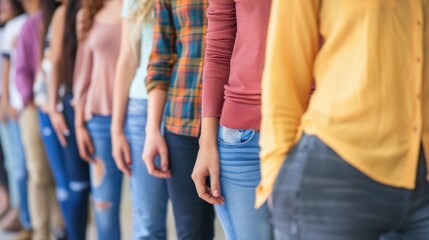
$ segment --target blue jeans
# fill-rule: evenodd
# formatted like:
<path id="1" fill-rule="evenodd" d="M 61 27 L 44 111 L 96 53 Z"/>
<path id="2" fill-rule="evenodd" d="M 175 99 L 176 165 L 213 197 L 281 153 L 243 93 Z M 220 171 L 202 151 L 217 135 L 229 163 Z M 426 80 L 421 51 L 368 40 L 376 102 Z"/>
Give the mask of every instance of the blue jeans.
<path id="1" fill-rule="evenodd" d="M 225 204 L 215 206 L 216 212 L 221 222 L 227 238 L 231 240 L 239 240 L 243 239 L 250 240 L 258 240 L 262 239 L 267 240 L 272 239 L 272 229 L 269 221 L 270 215 L 266 204 L 259 209 L 255 209 L 255 191 L 260 179 L 260 164 L 259 153 L 260 149 L 258 144 L 259 138 L 259 133 L 254 130 L 236 130 L 220 126 L 218 137 L 218 145 L 220 160 L 220 176 L 221 192 L 225 199 Z"/>
<path id="2" fill-rule="evenodd" d="M 169 195 L 172 202 L 177 232 L 177 239 L 182 240 L 206 240 L 213 239 L 214 235 L 214 210 L 212 206 L 198 197 L 194 184 L 191 178 L 192 171 L 195 164 L 199 148 L 198 138 L 180 135 L 165 130 L 165 138 L 167 143 L 169 154 L 169 165 L 172 176 L 167 182 Z"/>
<path id="3" fill-rule="evenodd" d="M 68 94 L 63 101 L 64 110 L 63 112 L 70 134 L 66 138 L 67 142 L 67 146 L 63 148 L 60 143 L 54 130 L 48 115 L 39 110 L 38 114 L 42 139 L 44 144 L 50 166 L 55 180 L 57 196 L 67 228 L 67 237 L 71 240 L 78 240 L 85 239 L 86 235 L 86 225 L 88 213 L 89 179 L 89 167 L 87 163 L 80 159 L 77 148 L 74 125 L 74 111 L 70 103 L 72 96 Z"/>
<path id="4" fill-rule="evenodd" d="M 426 179 L 427 170 L 423 150 L 421 150 L 415 190 L 409 190 L 387 186 L 374 181 L 347 163 L 317 137 L 304 134 L 299 142 L 289 154 L 276 181 L 272 197 L 273 203 L 272 213 L 276 239 L 283 240 L 377 240 L 381 239 L 386 240 L 400 239 L 427 240 L 429 235 L 429 183 Z"/>
<path id="5" fill-rule="evenodd" d="M 9 141 L 10 141 L 11 151 L 12 158 L 6 160 L 6 168 L 8 171 L 9 177 L 11 182 L 16 183 L 18 188 L 19 207 L 20 213 L 20 221 L 23 228 L 28 230 L 31 229 L 30 213 L 29 209 L 28 190 L 27 182 L 28 178 L 28 175 L 26 163 L 25 154 L 20 132 L 19 123 L 15 120 L 9 119 L 7 124 Z"/>
<path id="6" fill-rule="evenodd" d="M 117 168 L 112 155 L 112 146 L 110 129 L 111 125 L 111 116 L 105 116 L 95 115 L 91 120 L 87 122 L 87 128 L 92 139 L 95 150 L 94 158 L 95 162 L 90 164 L 90 168 L 91 190 L 95 212 L 95 216 L 97 228 L 98 239 L 102 240 L 106 239 L 113 240 L 119 240 L 121 235 L 120 226 L 120 204 L 122 185 L 122 174 Z"/>
<path id="7" fill-rule="evenodd" d="M 133 226 L 133 234 L 135 240 L 152 239 L 157 239 L 162 240 L 167 239 L 166 226 L 166 220 L 168 197 L 167 183 L 165 179 L 156 178 L 148 174 L 147 168 L 142 160 L 142 155 L 145 139 L 145 129 L 147 117 L 147 100 L 133 99 L 129 99 L 127 115 L 124 130 L 130 145 L 132 159 L 130 183 L 131 187 Z"/>
<path id="8" fill-rule="evenodd" d="M 12 154 L 12 146 L 11 142 L 9 138 L 9 133 L 8 126 L 7 122 L 5 123 L 0 123 L 0 139 L 2 147 L 3 155 L 3 162 L 4 168 L 6 171 L 11 169 L 10 163 L 11 165 L 13 162 L 14 157 Z M 7 181 L 9 193 L 10 201 L 10 205 L 12 208 L 19 209 L 19 189 L 18 182 L 14 180 L 14 176 L 13 173 L 9 173 L 11 174 L 7 174 Z"/>

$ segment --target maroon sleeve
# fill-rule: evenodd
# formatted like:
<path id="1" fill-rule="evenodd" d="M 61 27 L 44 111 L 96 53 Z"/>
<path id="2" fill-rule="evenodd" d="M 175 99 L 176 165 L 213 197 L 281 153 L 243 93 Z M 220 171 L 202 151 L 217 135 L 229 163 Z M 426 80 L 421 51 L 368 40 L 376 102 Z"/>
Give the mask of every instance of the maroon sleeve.
<path id="1" fill-rule="evenodd" d="M 220 117 L 224 100 L 224 87 L 228 82 L 230 71 L 230 62 L 235 42 L 237 29 L 235 4 L 234 0 L 210 0 L 207 12 L 208 22 L 208 27 L 206 40 L 205 61 L 202 84 L 203 84 L 202 105 L 202 117 Z"/>

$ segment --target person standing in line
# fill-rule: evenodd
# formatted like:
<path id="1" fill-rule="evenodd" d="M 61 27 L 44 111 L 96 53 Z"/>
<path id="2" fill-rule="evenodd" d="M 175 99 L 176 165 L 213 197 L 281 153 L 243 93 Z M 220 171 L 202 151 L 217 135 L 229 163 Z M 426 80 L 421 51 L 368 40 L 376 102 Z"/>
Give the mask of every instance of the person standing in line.
<path id="1" fill-rule="evenodd" d="M 169 196 L 172 201 L 178 239 L 196 239 L 201 240 L 214 238 L 214 211 L 212 206 L 199 198 L 192 181 L 191 175 L 197 156 L 199 147 L 198 138 L 200 132 L 201 84 L 207 20 L 205 13 L 208 6 L 208 0 L 199 1 L 167 0 L 156 0 L 156 13 L 154 29 L 154 43 L 148 67 L 146 86 L 148 93 L 148 115 L 146 127 L 146 137 L 143 156 L 148 172 L 155 177 L 167 178 Z M 165 130 L 163 135 L 161 128 L 165 110 Z M 159 155 L 160 159 L 159 165 L 156 160 Z"/>
<path id="2" fill-rule="evenodd" d="M 43 20 L 46 13 L 41 11 L 41 0 L 34 0 L 32 3 L 34 8 L 34 12 L 28 12 L 29 16 L 22 28 L 22 30 L 17 42 L 16 85 L 20 94 L 24 107 L 19 116 L 19 124 L 26 156 L 26 160 L 28 168 L 29 178 L 28 184 L 29 188 L 29 202 L 33 231 L 33 239 L 50 239 L 50 231 L 63 231 L 64 225 L 58 203 L 55 196 L 55 185 L 44 148 L 39 129 L 39 123 L 37 115 L 37 108 L 34 103 L 33 88 L 41 57 L 41 37 L 40 32 L 42 28 Z"/>
<path id="3" fill-rule="evenodd" d="M 246 240 L 272 239 L 272 231 L 269 220 L 269 211 L 266 205 L 258 210 L 254 209 L 255 201 L 255 190 L 260 180 L 259 137 L 259 130 L 261 115 L 261 80 L 265 56 L 266 36 L 271 5 L 271 1 L 250 0 L 237 2 L 233 0 L 209 0 L 208 17 L 207 44 L 205 52 L 203 80 L 202 109 L 202 122 L 199 154 L 194 168 L 193 177 L 199 196 L 209 203 L 214 204 L 227 238 L 233 240 L 248 239 Z M 206 184 L 208 176 L 210 180 L 210 187 Z"/>
<path id="4" fill-rule="evenodd" d="M 258 207 L 271 195 L 273 222 L 277 240 L 321 240 L 402 239 L 427 240 L 429 235 L 429 184 L 428 180 L 429 120 L 429 0 L 408 1 L 386 0 L 380 1 L 322 0 L 273 0 L 262 91 L 262 121 L 261 134 L 262 156 L 262 180 L 258 189 Z M 314 84 L 316 88 L 309 101 L 309 92 Z"/>
<path id="5" fill-rule="evenodd" d="M 111 127 L 113 154 L 117 167 L 125 174 L 130 176 L 133 216 L 133 239 L 167 239 L 166 222 L 168 195 L 166 180 L 149 175 L 146 167 L 141 158 L 143 150 L 145 137 L 145 130 L 147 119 L 147 95 L 145 85 L 145 79 L 147 72 L 147 67 L 153 43 L 154 0 L 125 0 L 123 4 L 122 19 L 122 32 L 121 49 L 116 70 L 112 123 Z"/>
<path id="6" fill-rule="evenodd" d="M 74 117 L 73 111 L 70 102 L 71 98 L 70 94 L 71 88 L 68 89 L 68 96 L 65 95 L 65 85 L 52 94 L 65 98 L 64 103 L 56 104 L 54 108 L 50 110 L 49 103 L 49 91 L 54 78 L 57 84 L 62 61 L 74 62 L 74 55 L 76 54 L 77 42 L 75 34 L 75 29 L 68 27 L 74 36 L 67 39 L 69 45 L 72 49 L 65 48 L 63 54 L 64 28 L 66 27 L 66 13 L 70 18 L 67 24 L 74 23 L 73 18 L 76 14 L 79 6 L 80 1 L 73 1 L 66 7 L 69 2 L 62 2 L 58 9 L 54 9 L 58 3 L 51 1 L 43 1 L 44 22 L 42 32 L 42 36 L 43 50 L 40 69 L 35 83 L 33 89 L 35 97 L 35 102 L 38 107 L 38 113 L 41 135 L 57 187 L 57 200 L 59 201 L 66 227 L 66 232 L 61 232 L 57 231 L 55 234 L 57 239 L 61 239 L 61 236 L 67 236 L 67 239 L 85 239 L 88 211 L 89 181 L 89 175 L 88 164 L 81 160 L 78 155 L 77 145 L 74 138 L 74 132 L 68 132 L 68 136 L 61 135 L 63 142 L 61 142 L 57 136 L 49 117 L 50 111 L 60 111 L 60 115 L 64 110 L 64 116 L 68 116 L 69 123 L 73 125 Z M 63 77 L 67 77 L 72 78 L 73 68 L 74 64 L 69 64 L 68 68 Z M 62 59 L 63 57 L 72 59 Z M 52 21 L 48 20 L 52 17 Z"/>
<path id="7" fill-rule="evenodd" d="M 7 171 L 11 169 L 11 167 L 13 156 L 11 152 L 12 148 L 8 135 L 8 131 L 7 127 L 8 123 L 7 111 L 0 105 L 0 138 L 1 146 L 0 177 L 0 227 L 5 230 L 18 230 L 20 226 L 19 221 L 18 208 L 19 210 L 19 190 L 18 185 L 13 178 L 14 174 Z M 20 1 L 2 0 L 0 2 L 0 46 L 3 46 L 4 35 L 7 23 L 19 15 L 23 14 L 24 10 Z M 0 60 L 0 71 L 2 71 L 0 77 L 0 93 L 3 94 L 2 87 L 4 72 L 6 70 L 6 75 L 10 73 L 3 66 L 3 62 L 7 60 L 0 59 Z"/>
<path id="8" fill-rule="evenodd" d="M 23 13 L 22 6 L 28 14 L 37 11 L 37 6 L 34 5 L 32 1 L 19 1 L 11 0 L 8 2 L 18 8 L 17 15 L 6 24 L 4 32 L 4 37 L 1 49 L 3 64 L 2 91 L 1 102 L 2 108 L 6 113 L 7 117 L 6 130 L 2 131 L 3 137 L 7 138 L 10 145 L 10 154 L 11 158 L 6 157 L 6 166 L 10 183 L 16 186 L 11 185 L 11 189 L 17 188 L 17 200 L 10 199 L 15 203 L 0 223 L 3 228 L 12 225 L 18 225 L 15 220 L 19 218 L 22 229 L 17 238 L 20 239 L 31 239 L 32 234 L 31 229 L 30 213 L 28 203 L 28 190 L 27 185 L 28 175 L 24 150 L 21 135 L 21 131 L 18 121 L 18 114 L 23 108 L 22 100 L 16 86 L 16 43 L 23 26 L 27 18 L 27 14 Z M 3 4 L 9 1 L 2 1 Z"/>
<path id="9" fill-rule="evenodd" d="M 120 223 L 120 206 L 122 183 L 122 174 L 116 166 L 112 153 L 111 126 L 113 106 L 113 92 L 115 69 L 119 55 L 121 40 L 121 13 L 122 1 L 84 0 L 81 15 L 83 19 L 83 41 L 79 42 L 74 75 L 73 92 L 73 105 L 76 113 L 75 120 L 76 137 L 80 156 L 90 163 L 90 171 L 91 191 L 97 228 L 98 239 L 102 240 L 106 239 L 117 240 L 121 238 Z"/>

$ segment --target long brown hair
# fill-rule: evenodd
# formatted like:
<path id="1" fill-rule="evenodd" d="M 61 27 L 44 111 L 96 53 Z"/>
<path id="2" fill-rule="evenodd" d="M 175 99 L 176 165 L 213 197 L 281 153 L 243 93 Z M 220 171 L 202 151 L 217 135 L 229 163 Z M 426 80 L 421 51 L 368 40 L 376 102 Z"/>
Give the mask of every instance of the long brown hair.
<path id="1" fill-rule="evenodd" d="M 104 4 L 104 0 L 82 0 L 82 10 L 84 11 L 83 28 L 83 35 L 87 35 L 88 33 L 91 29 L 93 25 L 96 14 L 102 9 Z"/>
<path id="2" fill-rule="evenodd" d="M 43 18 L 40 37 L 41 37 L 40 46 L 41 46 L 40 50 L 41 54 L 41 59 L 43 59 L 43 53 L 47 43 L 46 42 L 46 38 L 48 34 L 51 22 L 52 19 L 56 9 L 60 6 L 60 3 L 54 0 L 43 0 L 42 3 Z"/>
<path id="3" fill-rule="evenodd" d="M 76 17 L 78 12 L 81 7 L 81 0 L 68 0 L 67 3 L 65 13 L 64 34 L 62 38 L 62 56 L 59 65 L 59 81 L 60 85 L 65 84 L 67 91 L 71 91 L 73 83 L 73 78 L 75 61 L 77 50 L 78 42 L 76 28 Z"/>

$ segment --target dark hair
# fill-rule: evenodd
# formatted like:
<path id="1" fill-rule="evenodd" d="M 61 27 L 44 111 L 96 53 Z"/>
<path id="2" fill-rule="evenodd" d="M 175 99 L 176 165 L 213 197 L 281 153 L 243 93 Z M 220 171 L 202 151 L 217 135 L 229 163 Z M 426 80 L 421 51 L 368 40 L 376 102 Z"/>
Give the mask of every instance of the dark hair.
<path id="1" fill-rule="evenodd" d="M 10 0 L 10 1 L 15 12 L 16 16 L 18 16 L 24 13 L 25 11 L 22 4 L 20 0 Z"/>
<path id="2" fill-rule="evenodd" d="M 61 60 L 59 64 L 59 80 L 60 84 L 64 84 L 69 92 L 72 89 L 74 68 L 77 50 L 78 44 L 76 28 L 76 17 L 79 10 L 81 6 L 81 0 L 68 0 L 67 3 L 65 17 L 65 21 L 62 49 L 62 56 Z"/>
<path id="3" fill-rule="evenodd" d="M 85 16 L 83 22 L 83 35 L 87 35 L 90 30 L 91 30 L 96 14 L 103 8 L 104 4 L 104 0 L 82 0 L 82 8 L 85 12 Z"/>
<path id="4" fill-rule="evenodd" d="M 47 44 L 46 39 L 52 19 L 56 9 L 60 6 L 60 2 L 53 0 L 43 0 L 42 3 L 43 20 L 41 30 L 41 58 L 42 60 L 44 50 Z"/>
<path id="5" fill-rule="evenodd" d="M 22 4 L 20 0 L 9 0 L 12 6 L 14 13 L 14 17 L 18 16 L 24 13 L 25 12 Z M 5 23 L 4 23 L 0 25 L 2 27 L 3 27 Z"/>

